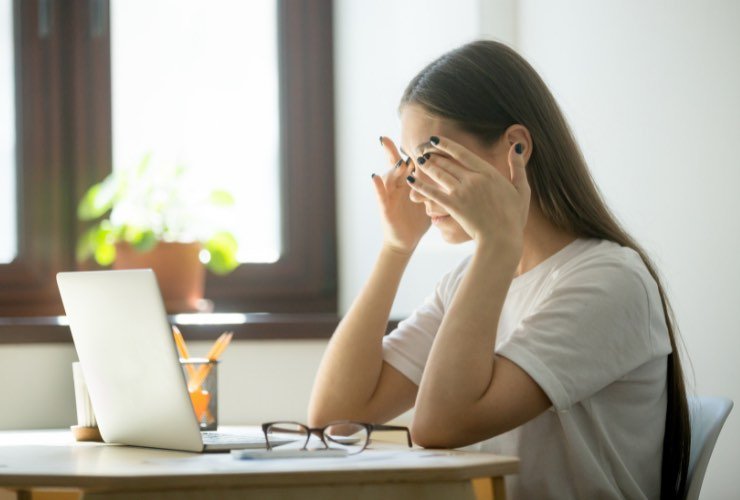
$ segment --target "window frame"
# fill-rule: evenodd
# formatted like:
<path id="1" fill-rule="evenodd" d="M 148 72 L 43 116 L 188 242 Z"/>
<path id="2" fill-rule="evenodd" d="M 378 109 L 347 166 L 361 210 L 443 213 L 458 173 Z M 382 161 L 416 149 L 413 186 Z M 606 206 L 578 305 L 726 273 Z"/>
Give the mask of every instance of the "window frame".
<path id="1" fill-rule="evenodd" d="M 82 228 L 76 217 L 76 204 L 88 186 L 104 178 L 111 171 L 112 153 L 110 40 L 108 0 L 14 1 L 17 145 L 18 258 L 10 264 L 0 266 L 0 316 L 48 316 L 64 314 L 55 279 L 57 271 L 94 268 L 91 263 L 75 263 L 76 239 Z M 337 269 L 334 176 L 333 78 L 332 0 L 278 0 L 282 215 L 283 254 L 277 262 L 268 264 L 244 264 L 227 277 L 208 274 L 205 295 L 214 302 L 217 311 L 335 314 L 337 307 Z"/>

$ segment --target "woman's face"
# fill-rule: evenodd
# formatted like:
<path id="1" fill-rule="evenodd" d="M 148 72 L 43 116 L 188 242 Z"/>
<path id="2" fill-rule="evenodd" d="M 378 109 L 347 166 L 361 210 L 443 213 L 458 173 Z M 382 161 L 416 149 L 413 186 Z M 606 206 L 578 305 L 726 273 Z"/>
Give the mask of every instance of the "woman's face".
<path id="1" fill-rule="evenodd" d="M 454 123 L 431 114 L 419 105 L 409 104 L 403 107 L 401 111 L 401 123 L 402 131 L 400 147 L 402 156 L 410 156 L 414 164 L 419 156 L 421 148 L 427 145 L 431 136 L 442 136 L 457 142 L 489 163 L 507 178 L 510 178 L 508 162 L 508 149 L 510 145 L 503 138 L 492 145 L 483 145 L 476 137 L 459 129 Z M 412 190 L 410 196 L 411 200 L 425 205 L 427 215 L 431 218 L 434 226 L 439 229 L 445 241 L 452 243 L 461 243 L 472 239 L 449 214 L 446 209 L 433 201 Z M 425 182 L 434 182 L 417 168 L 414 176 Z M 434 154 L 445 155 L 440 152 Z"/>

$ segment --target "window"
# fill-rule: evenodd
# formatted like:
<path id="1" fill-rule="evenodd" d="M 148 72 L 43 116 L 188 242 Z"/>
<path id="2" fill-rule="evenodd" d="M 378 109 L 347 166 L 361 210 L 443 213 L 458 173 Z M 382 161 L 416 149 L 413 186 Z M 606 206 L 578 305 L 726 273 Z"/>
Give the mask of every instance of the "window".
<path id="1" fill-rule="evenodd" d="M 8 264 L 14 260 L 17 250 L 17 238 L 15 196 L 16 192 L 15 181 L 15 119 L 14 98 L 15 92 L 13 42 L 14 31 L 13 27 L 12 4 L 11 0 L 0 0 L 0 264 Z"/>
<path id="2" fill-rule="evenodd" d="M 113 167 L 137 165 L 148 151 L 157 161 L 186 165 L 204 186 L 227 188 L 236 200 L 236 212 L 245 215 L 230 223 L 240 245 L 239 262 L 276 262 L 281 254 L 279 187 L 279 121 L 276 1 L 210 0 L 112 0 L 111 5 L 111 51 L 113 102 Z"/>
<path id="3" fill-rule="evenodd" d="M 104 0 L 28 1 L 14 0 L 13 8 L 15 87 L 4 91 L 14 93 L 17 154 L 12 160 L 17 181 L 16 214 L 17 256 L 12 262 L 0 262 L 0 316 L 54 315 L 63 313 L 54 278 L 57 271 L 81 268 L 74 260 L 74 249 L 79 227 L 75 215 L 76 204 L 87 187 L 110 173 L 114 156 L 124 161 L 129 149 L 121 120 L 126 118 L 115 98 L 116 87 L 111 78 L 120 69 L 110 61 L 119 55 L 115 33 L 111 45 L 111 15 L 115 16 L 119 5 Z M 334 198 L 331 0 L 276 0 L 276 60 L 278 120 L 267 128 L 277 128 L 275 147 L 266 149 L 264 162 L 279 162 L 270 175 L 278 195 L 273 212 L 279 218 L 278 232 L 265 238 L 279 244 L 271 250 L 244 256 L 246 263 L 225 278 L 209 275 L 205 295 L 215 302 L 217 311 L 323 312 L 336 313 L 336 266 Z M 245 58 L 264 49 L 236 32 L 228 34 L 239 38 Z M 202 1 L 215 10 L 237 9 L 246 4 L 254 11 L 252 2 L 217 3 Z M 157 15 L 157 2 L 133 2 L 153 16 Z M 164 9 L 170 18 L 186 8 L 178 3 Z M 228 100 L 240 97 L 236 87 Z M 227 134 L 217 139 L 234 142 Z M 240 149 L 251 146 L 246 137 Z M 130 154 L 139 154 L 136 147 L 130 147 Z M 212 45 L 209 50 L 225 50 Z"/>

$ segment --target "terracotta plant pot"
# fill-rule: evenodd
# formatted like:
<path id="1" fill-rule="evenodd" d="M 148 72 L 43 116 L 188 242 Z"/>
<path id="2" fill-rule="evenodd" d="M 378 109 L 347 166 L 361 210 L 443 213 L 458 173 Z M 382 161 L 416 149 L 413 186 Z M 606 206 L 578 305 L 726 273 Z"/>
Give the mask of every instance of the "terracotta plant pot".
<path id="1" fill-rule="evenodd" d="M 140 252 L 129 245 L 124 243 L 116 244 L 116 259 L 113 265 L 113 269 L 133 269 L 150 268 L 154 270 L 165 304 L 168 313 L 189 312 L 202 311 L 206 302 L 203 297 L 205 282 L 205 268 L 198 258 L 202 246 L 198 243 L 177 243 L 161 242 L 149 252 Z"/>

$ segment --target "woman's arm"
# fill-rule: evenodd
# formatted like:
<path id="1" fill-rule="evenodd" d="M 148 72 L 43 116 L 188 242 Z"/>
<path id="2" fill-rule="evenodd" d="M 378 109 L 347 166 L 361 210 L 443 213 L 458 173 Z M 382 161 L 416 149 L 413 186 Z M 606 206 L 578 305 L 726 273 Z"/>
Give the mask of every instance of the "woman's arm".
<path id="1" fill-rule="evenodd" d="M 449 157 L 434 155 L 419 167 L 422 173 L 434 183 L 410 179 L 411 188 L 443 206 L 476 242 L 476 249 L 472 260 L 435 338 L 419 389 L 412 432 L 415 441 L 425 446 L 436 447 L 456 447 L 480 441 L 520 425 L 547 409 L 551 402 L 536 382 L 514 363 L 493 355 L 499 319 L 507 293 L 520 259 L 530 197 L 521 145 L 511 145 L 508 156 L 511 178 L 507 179 L 493 167 L 463 147 L 443 138 L 436 147 Z"/>
<path id="2" fill-rule="evenodd" d="M 381 136 L 381 142 L 393 167 L 384 177 L 374 175 L 372 179 L 380 207 L 383 226 L 383 245 L 370 277 L 332 337 L 319 368 L 309 406 L 309 423 L 314 427 L 339 419 L 350 419 L 376 423 L 387 421 L 413 406 L 417 386 L 402 374 L 383 361 L 382 344 L 392 306 L 403 273 L 419 241 L 431 224 L 423 207 L 409 200 L 409 189 L 405 180 L 411 171 L 412 163 L 403 162 L 393 142 Z"/>
<path id="3" fill-rule="evenodd" d="M 333 335 L 326 350 L 317 375 L 309 407 L 309 425 L 320 426 L 332 420 L 347 419 L 371 422 L 384 422 L 412 407 L 418 387 L 390 365 L 383 362 L 382 339 L 385 333 L 392 304 L 401 278 L 410 256 L 388 248 L 383 248 L 368 281 Z"/>
<path id="4" fill-rule="evenodd" d="M 414 441 L 426 447 L 458 447 L 481 441 L 519 426 L 547 409 L 551 405 L 549 399 L 536 382 L 523 370 L 506 358 L 493 355 L 499 318 L 517 260 L 503 257 L 499 252 L 479 246 L 463 279 L 435 339 L 419 390 L 412 430 Z"/>

